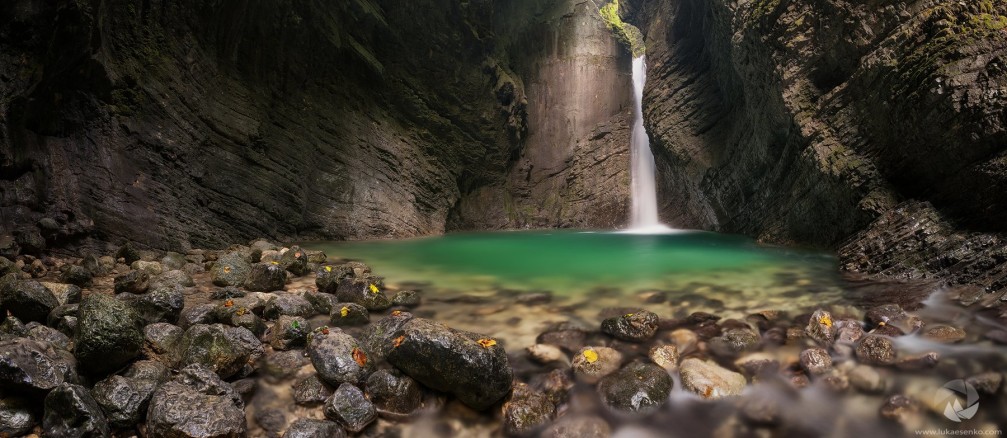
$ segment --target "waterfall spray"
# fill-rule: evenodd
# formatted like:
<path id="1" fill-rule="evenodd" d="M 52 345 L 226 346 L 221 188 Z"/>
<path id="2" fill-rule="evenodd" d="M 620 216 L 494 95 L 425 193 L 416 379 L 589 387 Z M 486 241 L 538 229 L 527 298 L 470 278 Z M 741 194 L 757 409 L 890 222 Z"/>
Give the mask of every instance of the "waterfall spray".
<path id="1" fill-rule="evenodd" d="M 633 58 L 632 70 L 634 98 L 634 121 L 631 133 L 631 182 L 632 205 L 630 227 L 630 232 L 652 233 L 665 232 L 671 230 L 660 223 L 658 218 L 656 188 L 655 163 L 649 143 L 649 138 L 644 127 L 642 108 L 643 91 L 646 80 L 646 66 L 644 56 Z"/>

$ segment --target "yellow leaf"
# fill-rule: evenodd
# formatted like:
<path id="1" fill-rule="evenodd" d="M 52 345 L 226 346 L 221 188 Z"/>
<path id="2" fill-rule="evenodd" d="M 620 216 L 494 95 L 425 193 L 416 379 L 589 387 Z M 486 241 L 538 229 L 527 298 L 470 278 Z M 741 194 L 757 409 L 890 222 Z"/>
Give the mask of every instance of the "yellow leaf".
<path id="1" fill-rule="evenodd" d="M 332 271 L 332 267 L 330 266 L 325 266 L 325 268 L 324 268 L 326 272 L 330 272 Z"/>
<path id="2" fill-rule="evenodd" d="M 375 294 L 379 292 L 379 288 L 374 284 L 373 283 L 369 285 L 369 288 L 370 292 Z"/>
<path id="3" fill-rule="evenodd" d="M 832 319 L 827 315 L 823 315 L 825 316 L 820 317 L 818 321 L 819 323 L 824 325 L 828 327 L 832 327 L 833 323 Z"/>
<path id="4" fill-rule="evenodd" d="M 347 316 L 349 312 L 349 308 L 347 306 L 343 306 L 340 310 L 340 315 L 341 317 L 345 317 Z"/>
<path id="5" fill-rule="evenodd" d="M 487 349 L 491 347 L 496 345 L 497 343 L 495 340 L 491 339 L 484 338 L 478 340 L 477 343 L 482 346 L 482 347 Z"/>
<path id="6" fill-rule="evenodd" d="M 585 359 L 588 363 L 593 363 L 597 361 L 599 357 L 598 353 L 594 350 L 593 349 L 589 349 L 587 350 L 586 350 L 582 353 Z"/>

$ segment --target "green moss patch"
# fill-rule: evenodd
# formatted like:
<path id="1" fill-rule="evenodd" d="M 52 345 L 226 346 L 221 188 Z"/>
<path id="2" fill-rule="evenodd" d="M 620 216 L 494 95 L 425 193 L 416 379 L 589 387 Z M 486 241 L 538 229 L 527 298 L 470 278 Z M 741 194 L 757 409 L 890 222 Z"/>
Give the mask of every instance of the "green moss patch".
<path id="1" fill-rule="evenodd" d="M 619 0 L 613 0 L 600 8 L 599 13 L 609 28 L 615 35 L 617 39 L 629 49 L 634 57 L 638 57 L 644 55 L 646 50 L 642 33 L 637 27 L 623 21 L 619 13 Z"/>

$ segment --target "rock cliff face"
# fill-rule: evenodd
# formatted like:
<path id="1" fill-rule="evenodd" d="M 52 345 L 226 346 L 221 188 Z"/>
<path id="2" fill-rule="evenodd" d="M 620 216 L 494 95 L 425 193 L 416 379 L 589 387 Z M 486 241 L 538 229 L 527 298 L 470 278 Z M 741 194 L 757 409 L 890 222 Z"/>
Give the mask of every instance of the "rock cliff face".
<path id="1" fill-rule="evenodd" d="M 843 255 L 848 268 L 892 275 L 932 275 L 940 271 L 934 255 L 961 249 L 950 243 L 969 240 L 949 238 L 922 263 L 894 250 L 901 237 L 913 233 L 912 224 L 930 217 L 943 225 L 929 229 L 946 236 L 955 233 L 1007 231 L 1007 66 L 1007 3 L 990 1 L 962 2 L 944 0 L 853 2 L 841 0 L 661 0 L 631 2 L 626 12 L 645 32 L 648 47 L 649 81 L 643 105 L 659 168 L 663 217 L 674 225 L 749 234 L 768 240 L 844 248 Z M 858 244 L 870 238 L 870 264 L 855 262 Z M 1005 261 L 973 253 L 997 266 Z"/>
<path id="2" fill-rule="evenodd" d="M 17 0 L 0 5 L 0 221 L 5 231 L 32 233 L 40 219 L 49 242 L 91 237 L 98 241 L 136 240 L 145 245 L 169 249 L 219 245 L 260 235 L 283 239 L 403 237 L 444 232 L 448 219 L 457 228 L 512 227 L 531 225 L 610 225 L 623 220 L 626 192 L 617 183 L 601 192 L 592 189 L 604 181 L 627 181 L 620 135 L 629 91 L 618 46 L 604 28 L 592 1 L 535 2 L 354 0 L 343 2 L 272 0 L 265 2 Z M 557 107 L 563 117 L 546 114 L 546 107 Z"/>

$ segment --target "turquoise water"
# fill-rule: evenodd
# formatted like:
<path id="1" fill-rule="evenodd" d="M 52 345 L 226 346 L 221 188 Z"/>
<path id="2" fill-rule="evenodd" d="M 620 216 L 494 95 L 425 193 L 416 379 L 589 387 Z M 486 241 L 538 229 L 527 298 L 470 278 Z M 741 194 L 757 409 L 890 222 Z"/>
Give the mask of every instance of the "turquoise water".
<path id="1" fill-rule="evenodd" d="M 384 241 L 340 242 L 309 245 L 314 249 L 324 250 L 328 255 L 362 261 L 372 266 L 375 272 L 393 282 L 421 282 L 454 289 L 511 288 L 526 290 L 548 290 L 558 294 L 572 294 L 598 288 L 614 288 L 630 292 L 648 289 L 680 289 L 689 284 L 705 283 L 738 289 L 767 286 L 787 280 L 808 285 L 831 286 L 837 283 L 835 258 L 823 253 L 762 246 L 748 238 L 707 232 L 682 232 L 654 235 L 642 235 L 625 233 L 552 230 L 536 231 L 462 233 L 426 238 Z"/>

